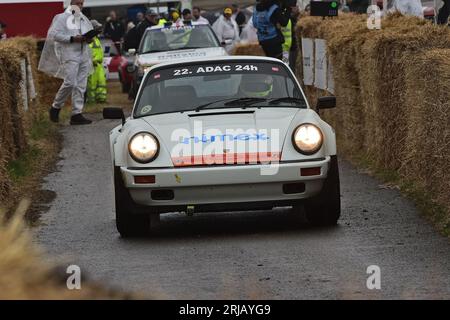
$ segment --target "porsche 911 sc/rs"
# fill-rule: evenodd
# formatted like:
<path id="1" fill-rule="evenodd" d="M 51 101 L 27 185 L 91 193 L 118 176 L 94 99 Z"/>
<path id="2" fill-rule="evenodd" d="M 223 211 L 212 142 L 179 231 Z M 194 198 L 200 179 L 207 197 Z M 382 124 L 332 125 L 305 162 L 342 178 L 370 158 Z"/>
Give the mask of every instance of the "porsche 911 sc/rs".
<path id="1" fill-rule="evenodd" d="M 110 143 L 114 180 L 117 229 L 123 237 L 146 234 L 152 221 L 157 221 L 160 214 L 171 212 L 202 212 L 269 209 L 281 206 L 292 206 L 294 212 L 305 212 L 309 222 L 316 225 L 335 225 L 340 216 L 340 188 L 335 135 L 334 131 L 309 105 L 301 88 L 289 67 L 280 61 L 272 58 L 235 56 L 165 63 L 153 66 L 146 74 L 139 90 L 131 116 L 126 120 L 120 108 L 106 108 L 103 115 L 107 119 L 122 119 L 122 123 L 110 132 Z M 317 108 L 330 108 L 335 106 L 335 97 L 319 98 Z"/>

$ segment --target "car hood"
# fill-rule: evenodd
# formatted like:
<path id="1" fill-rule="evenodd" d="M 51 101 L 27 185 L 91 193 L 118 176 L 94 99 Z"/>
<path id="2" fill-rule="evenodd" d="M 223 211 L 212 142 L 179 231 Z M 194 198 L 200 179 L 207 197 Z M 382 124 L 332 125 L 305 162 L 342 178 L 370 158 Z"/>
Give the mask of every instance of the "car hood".
<path id="1" fill-rule="evenodd" d="M 208 157 L 232 157 L 243 156 L 248 163 L 248 157 L 257 157 L 258 162 L 280 160 L 284 143 L 291 130 L 290 125 L 296 115 L 302 109 L 292 108 L 252 108 L 248 109 L 234 108 L 232 109 L 208 109 L 197 112 L 193 111 L 149 116 L 142 119 L 153 128 L 165 153 L 169 153 L 174 165 L 181 166 L 199 164 L 204 164 Z"/>
<path id="2" fill-rule="evenodd" d="M 165 62 L 181 60 L 189 59 L 194 58 L 205 58 L 212 57 L 223 56 L 227 55 L 226 51 L 221 47 L 212 47 L 210 48 L 191 49 L 160 52 L 147 54 L 143 54 L 139 55 L 138 61 L 138 65 L 149 66 Z"/>

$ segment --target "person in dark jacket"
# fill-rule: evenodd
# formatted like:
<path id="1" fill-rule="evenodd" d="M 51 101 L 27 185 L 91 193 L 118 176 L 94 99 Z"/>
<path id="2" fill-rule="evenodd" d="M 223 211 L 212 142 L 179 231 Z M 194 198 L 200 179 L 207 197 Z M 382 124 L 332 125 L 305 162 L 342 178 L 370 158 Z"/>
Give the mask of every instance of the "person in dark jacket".
<path id="1" fill-rule="evenodd" d="M 239 5 L 237 4 L 232 4 L 232 8 L 231 6 L 233 12 L 232 17 L 236 22 L 239 28 L 239 33 L 241 33 L 244 26 L 245 26 L 246 22 L 246 18 L 245 14 L 241 11 Z"/>
<path id="2" fill-rule="evenodd" d="M 158 15 L 154 10 L 150 9 L 148 9 L 145 16 L 145 20 L 137 25 L 136 28 L 136 38 L 135 43 L 139 46 L 140 43 L 144 34 L 148 27 L 149 28 L 155 26 L 158 24 Z"/>
<path id="3" fill-rule="evenodd" d="M 360 14 L 364 14 L 367 13 L 367 10 L 371 2 L 370 0 L 347 0 L 347 4 L 349 7 L 350 11 L 356 13 Z"/>
<path id="4" fill-rule="evenodd" d="M 437 19 L 437 23 L 443 25 L 448 24 L 449 17 L 450 13 L 450 0 L 443 0 L 444 4 L 439 10 L 438 13 Z"/>
<path id="5" fill-rule="evenodd" d="M 132 28 L 125 34 L 124 38 L 124 42 L 123 47 L 125 51 L 128 51 L 130 49 L 138 49 L 140 44 L 138 41 L 138 33 L 137 26 L 136 26 Z"/>
<path id="6" fill-rule="evenodd" d="M 115 11 L 111 11 L 109 17 L 109 19 L 105 26 L 104 33 L 105 37 L 110 39 L 114 42 L 120 42 L 122 39 L 125 33 L 125 28 L 123 24 L 118 20 L 117 15 Z"/>
<path id="7" fill-rule="evenodd" d="M 256 5 L 253 16 L 253 23 L 257 31 L 259 43 L 267 56 L 280 59 L 281 60 L 283 55 L 282 46 L 284 42 L 284 38 L 279 28 L 287 26 L 291 17 L 291 8 L 282 8 L 279 6 L 277 1 L 269 0 L 260 0 Z"/>

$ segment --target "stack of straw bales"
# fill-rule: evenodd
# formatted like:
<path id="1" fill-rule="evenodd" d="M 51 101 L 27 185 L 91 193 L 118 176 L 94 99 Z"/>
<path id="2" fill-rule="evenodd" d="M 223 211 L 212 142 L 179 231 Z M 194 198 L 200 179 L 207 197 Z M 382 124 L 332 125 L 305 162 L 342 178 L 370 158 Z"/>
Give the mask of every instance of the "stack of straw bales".
<path id="1" fill-rule="evenodd" d="M 406 84 L 404 102 L 408 109 L 405 116 L 408 129 L 405 137 L 400 172 L 407 181 L 414 181 L 421 190 L 427 190 L 435 202 L 446 206 L 450 210 L 450 75 L 450 48 L 445 49 L 431 49 L 416 55 L 413 61 L 406 66 L 405 73 Z M 435 217 L 441 228 L 450 227 L 450 213 L 445 217 Z"/>
<path id="2" fill-rule="evenodd" d="M 378 169 L 397 171 L 404 180 L 430 192 L 434 200 L 446 207 L 450 211 L 450 181 L 448 148 L 450 144 L 450 110 L 449 106 L 450 66 L 450 32 L 448 28 L 440 27 L 420 19 L 394 14 L 383 20 L 381 30 L 369 30 L 366 26 L 366 16 L 345 15 L 337 19 L 325 19 L 306 17 L 300 20 L 296 28 L 296 37 L 320 38 L 327 40 L 328 54 L 334 70 L 335 89 L 338 103 L 338 109 L 323 112 L 323 116 L 336 128 L 341 152 L 352 156 L 363 156 L 369 158 Z M 328 94 L 309 86 L 306 91 L 312 104 L 318 96 Z M 298 69 L 302 69 L 300 59 Z"/>
<path id="3" fill-rule="evenodd" d="M 35 39 L 31 38 L 16 38 L 0 42 L 0 155 L 0 205 L 7 197 L 10 190 L 10 182 L 6 170 L 6 163 L 16 159 L 26 150 L 28 143 L 30 130 L 35 119 L 46 111 L 42 107 L 44 101 L 42 98 L 44 92 L 49 91 L 48 86 L 55 83 L 37 71 L 38 59 L 37 43 Z M 29 101 L 28 110 L 25 111 L 21 94 L 20 83 L 22 78 L 21 63 L 25 58 L 30 64 L 37 94 L 37 98 L 32 101 Z M 40 87 L 40 83 L 45 84 Z"/>

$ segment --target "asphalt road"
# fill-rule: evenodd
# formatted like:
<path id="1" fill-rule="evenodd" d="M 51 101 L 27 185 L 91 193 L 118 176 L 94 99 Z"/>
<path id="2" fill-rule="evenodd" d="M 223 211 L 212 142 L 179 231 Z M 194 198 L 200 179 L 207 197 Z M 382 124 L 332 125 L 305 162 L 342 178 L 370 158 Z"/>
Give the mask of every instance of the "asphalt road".
<path id="1" fill-rule="evenodd" d="M 286 209 L 264 212 L 203 214 L 190 217 L 175 213 L 163 216 L 154 236 L 148 239 L 130 240 L 121 239 L 115 229 L 113 201 L 113 191 L 108 143 L 108 132 L 117 122 L 98 119 L 91 127 L 64 127 L 63 132 L 65 141 L 57 171 L 47 176 L 44 188 L 54 191 L 57 195 L 48 212 L 42 214 L 40 226 L 36 229 L 36 241 L 43 246 L 51 258 L 79 265 L 83 274 L 108 286 L 139 291 L 150 297 L 176 299 L 285 299 L 358 298 L 450 298 L 450 241 L 438 234 L 418 212 L 412 203 L 400 195 L 398 191 L 380 186 L 380 182 L 358 171 L 346 162 L 341 162 L 342 197 L 343 215 L 338 227 L 315 229 L 300 221 Z M 378 265 L 381 270 L 381 290 L 369 290 L 366 286 L 366 268 L 371 265 Z"/>

